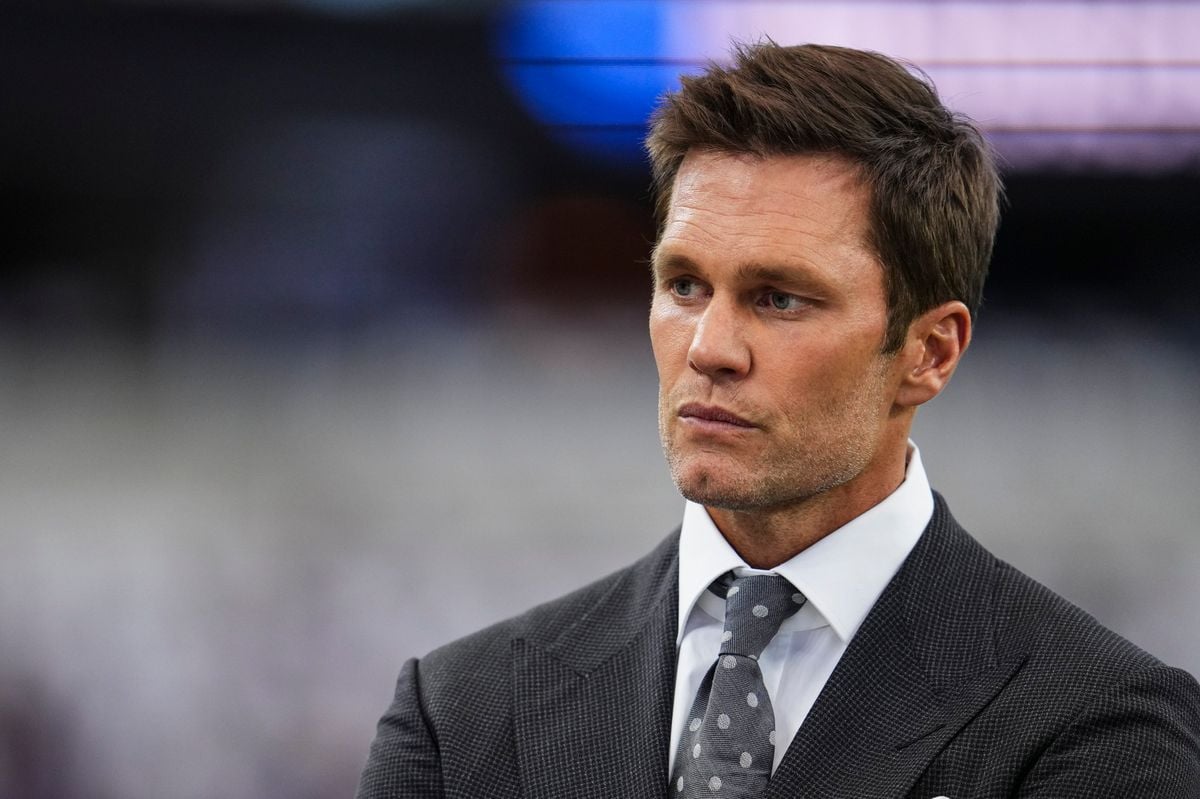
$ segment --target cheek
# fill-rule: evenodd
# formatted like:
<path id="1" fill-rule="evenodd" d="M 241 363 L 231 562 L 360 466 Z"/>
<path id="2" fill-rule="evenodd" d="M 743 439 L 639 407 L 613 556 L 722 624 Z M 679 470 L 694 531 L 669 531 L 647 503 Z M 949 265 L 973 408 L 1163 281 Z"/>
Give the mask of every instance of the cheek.
<path id="1" fill-rule="evenodd" d="M 801 349 L 780 347 L 771 353 L 768 349 L 760 350 L 761 356 L 758 362 L 761 384 L 769 389 L 763 393 L 788 415 L 806 418 L 810 421 L 816 416 L 837 412 L 846 400 L 861 389 L 866 376 L 859 362 L 843 350 L 836 348 L 806 347 Z"/>
<path id="2" fill-rule="evenodd" d="M 661 382 L 667 376 L 677 373 L 687 363 L 687 354 L 691 340 L 687 326 L 674 314 L 661 310 L 655 305 L 650 314 L 649 331 L 652 349 Z"/>

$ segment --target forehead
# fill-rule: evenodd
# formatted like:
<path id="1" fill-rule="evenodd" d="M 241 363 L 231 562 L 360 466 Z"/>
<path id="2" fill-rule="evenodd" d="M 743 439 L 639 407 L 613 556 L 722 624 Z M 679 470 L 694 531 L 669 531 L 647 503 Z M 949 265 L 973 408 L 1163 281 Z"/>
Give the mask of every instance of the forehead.
<path id="1" fill-rule="evenodd" d="M 757 261 L 783 261 L 809 253 L 836 255 L 870 250 L 868 219 L 870 193 L 854 163 L 840 156 L 823 154 L 766 156 L 695 150 L 687 154 L 677 173 L 656 253 L 656 263 L 660 255 L 685 249 L 691 258 L 696 252 L 717 252 Z"/>

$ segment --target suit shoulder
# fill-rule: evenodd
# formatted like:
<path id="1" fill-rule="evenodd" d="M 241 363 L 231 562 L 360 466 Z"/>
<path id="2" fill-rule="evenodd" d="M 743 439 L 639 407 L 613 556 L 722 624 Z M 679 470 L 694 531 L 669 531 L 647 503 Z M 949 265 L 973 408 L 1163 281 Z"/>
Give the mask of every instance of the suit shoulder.
<path id="1" fill-rule="evenodd" d="M 996 557 L 954 520 L 944 499 L 935 493 L 935 513 L 918 548 L 915 582 L 941 584 L 940 596 L 932 602 L 959 617 L 991 626 L 995 655 L 1002 661 L 1025 654 L 1032 660 L 1043 660 L 1069 671 L 1078 668 L 1117 679 L 1128 670 L 1161 666 L 1160 661 L 1108 628 L 1079 607 L 1010 564 Z M 918 602 L 927 602 L 930 592 L 922 590 Z M 953 598 L 954 608 L 947 607 L 948 597 Z M 974 616 L 964 608 L 975 607 Z"/>
<path id="2" fill-rule="evenodd" d="M 995 601 L 997 646 L 1001 650 L 1020 646 L 1030 653 L 1030 658 L 1050 669 L 1060 670 L 1064 673 L 1086 672 L 1093 681 L 1118 680 L 1131 671 L 1164 666 L 1161 661 L 1107 627 L 1084 610 L 1010 564 L 996 559 Z"/>
<path id="3" fill-rule="evenodd" d="M 1030 793 L 1053 795 L 1192 796 L 1200 784 L 1200 684 L 1184 670 L 1169 666 L 1107 627 L 1080 608 L 1006 563 L 998 562 L 998 610 L 1008 618 L 999 630 L 1028 639 L 1027 658 L 1011 684 L 1009 708 L 1020 704 L 1026 730 L 1046 730 L 1045 736 L 1034 736 L 1040 755 L 1025 781 Z"/>
<path id="4" fill-rule="evenodd" d="M 420 661 L 425 685 L 433 689 L 446 678 L 460 686 L 464 674 L 477 674 L 489 664 L 506 670 L 514 640 L 525 640 L 546 649 L 568 639 L 575 656 L 586 656 L 588 647 L 595 647 L 598 652 L 609 652 L 614 646 L 613 638 L 631 635 L 648 606 L 665 597 L 665 592 L 672 591 L 677 558 L 677 530 L 638 561 L 567 594 L 536 606 L 519 615 L 494 624 L 434 650 Z"/>
<path id="5" fill-rule="evenodd" d="M 1152 715 L 1161 722 L 1179 726 L 1170 735 L 1183 734 L 1195 743 L 1200 737 L 1200 685 L 1190 673 L 1168 665 L 1109 628 L 1081 608 L 1004 561 L 996 560 L 995 606 L 996 612 L 996 648 L 999 653 L 1025 652 L 1024 664 L 1013 684 L 1041 697 L 1054 696 L 1054 708 L 1042 711 L 1064 723 L 1081 723 L 1091 713 L 1125 707 L 1120 702 L 1137 701 L 1144 712 L 1151 707 L 1157 708 Z"/>

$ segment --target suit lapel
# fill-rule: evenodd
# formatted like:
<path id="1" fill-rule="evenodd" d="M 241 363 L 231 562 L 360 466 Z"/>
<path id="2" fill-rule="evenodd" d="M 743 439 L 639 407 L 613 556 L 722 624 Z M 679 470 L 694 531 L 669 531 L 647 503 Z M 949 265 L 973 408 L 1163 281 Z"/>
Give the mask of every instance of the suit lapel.
<path id="1" fill-rule="evenodd" d="M 770 784 L 766 797 L 904 797 L 931 760 L 999 692 L 1024 661 L 1020 652 L 999 660 L 992 637 L 994 621 L 991 600 L 996 561 L 957 526 L 939 496 L 934 517 L 918 544 L 859 629 L 788 750 Z"/>
<path id="2" fill-rule="evenodd" d="M 676 654 L 677 539 L 673 538 L 621 578 L 586 617 L 549 642 L 518 638 L 513 645 L 513 688 L 515 735 L 524 796 L 557 799 L 565 796 L 604 795 L 631 797 L 664 797 Z"/>

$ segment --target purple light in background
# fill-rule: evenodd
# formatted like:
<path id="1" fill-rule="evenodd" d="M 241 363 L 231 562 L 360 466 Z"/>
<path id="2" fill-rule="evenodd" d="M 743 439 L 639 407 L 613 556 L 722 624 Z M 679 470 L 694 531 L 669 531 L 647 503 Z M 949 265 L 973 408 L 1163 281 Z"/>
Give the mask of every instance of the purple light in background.
<path id="1" fill-rule="evenodd" d="M 662 56 L 676 63 L 700 63 L 725 51 L 730 40 L 755 41 L 765 34 L 781 44 L 816 42 L 876 50 L 913 62 L 927 71 L 947 104 L 979 120 L 1011 167 L 1026 168 L 1054 166 L 1150 169 L 1196 166 L 1200 157 L 1200 4 L 1176 2 L 1091 2 L 1063 0 L 1014 3 L 959 0 L 914 2 L 784 2 L 717 0 L 696 3 L 671 0 L 665 3 L 668 36 Z"/>
<path id="2" fill-rule="evenodd" d="M 1011 168 L 1175 169 L 1200 164 L 1200 3 L 1061 0 L 1035 0 L 1020 3 L 967 0 L 924 0 L 920 2 L 783 2 L 772 0 L 536 0 L 514 5 L 498 30 L 499 51 L 507 76 L 528 109 L 560 139 L 588 151 L 624 159 L 641 158 L 638 141 L 656 96 L 675 85 L 679 73 L 700 69 L 708 59 L 725 59 L 731 41 L 757 41 L 765 35 L 782 44 L 817 42 L 877 50 L 919 65 L 929 73 L 947 104 L 977 119 L 991 137 Z"/>

